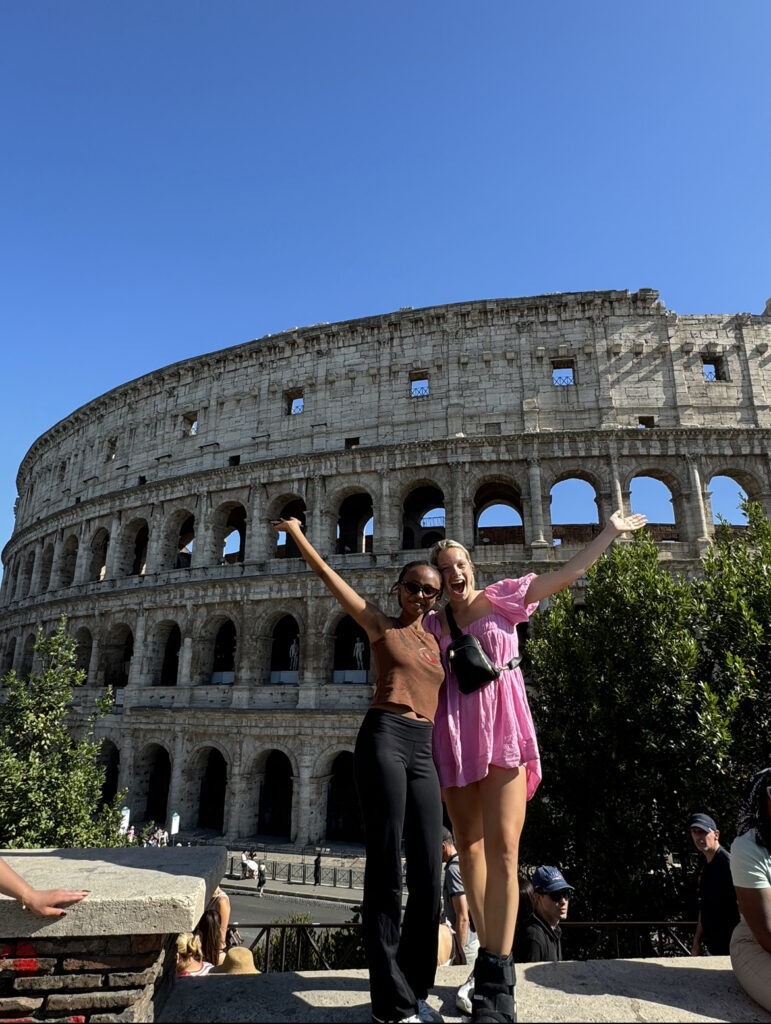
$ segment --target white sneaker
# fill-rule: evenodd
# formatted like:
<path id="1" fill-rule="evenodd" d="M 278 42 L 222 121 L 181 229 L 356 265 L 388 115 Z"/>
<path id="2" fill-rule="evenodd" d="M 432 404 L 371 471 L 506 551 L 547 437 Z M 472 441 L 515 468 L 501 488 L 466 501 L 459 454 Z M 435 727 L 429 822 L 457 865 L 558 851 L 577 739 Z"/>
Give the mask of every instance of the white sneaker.
<path id="1" fill-rule="evenodd" d="M 467 980 L 458 990 L 456 996 L 456 1007 L 464 1014 L 471 1015 L 472 1011 L 472 1002 L 474 990 L 474 977 L 472 971 Z"/>
<path id="2" fill-rule="evenodd" d="M 434 1022 L 438 1024 L 444 1020 L 441 1014 L 432 1007 L 426 1000 L 417 999 L 418 1013 L 418 1019 L 422 1022 Z"/>

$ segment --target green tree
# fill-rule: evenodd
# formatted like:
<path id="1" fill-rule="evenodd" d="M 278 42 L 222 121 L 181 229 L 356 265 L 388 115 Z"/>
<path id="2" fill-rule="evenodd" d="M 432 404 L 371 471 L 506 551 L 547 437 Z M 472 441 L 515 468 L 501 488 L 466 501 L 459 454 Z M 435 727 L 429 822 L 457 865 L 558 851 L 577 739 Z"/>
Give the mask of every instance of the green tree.
<path id="1" fill-rule="evenodd" d="M 9 848 L 74 847 L 124 845 L 119 831 L 121 794 L 107 804 L 100 799 L 105 769 L 98 764 L 99 744 L 94 738 L 94 725 L 112 707 L 112 692 L 107 690 L 76 735 L 72 723 L 68 721 L 74 689 L 84 683 L 85 673 L 77 669 L 76 642 L 68 635 L 64 615 L 54 633 L 47 638 L 39 630 L 35 645 L 41 669 L 24 680 L 11 671 L 3 681 L 3 701 L 0 705 L 0 846 Z"/>
<path id="2" fill-rule="evenodd" d="M 711 684 L 702 678 L 699 642 L 694 627 L 696 604 L 692 586 L 661 567 L 656 546 L 647 534 L 638 534 L 630 544 L 618 544 L 589 571 L 583 608 L 576 607 L 568 591 L 557 596 L 550 610 L 536 619 L 529 647 L 535 691 L 532 702 L 543 760 L 544 778 L 529 812 L 523 838 L 522 862 L 560 864 L 576 888 L 573 917 L 586 919 L 661 919 L 683 911 L 693 882 L 688 872 L 677 868 L 689 856 L 688 812 L 704 805 L 717 765 L 726 762 L 730 748 L 729 718 Z"/>
<path id="3" fill-rule="evenodd" d="M 737 531 L 724 522 L 716 532 L 716 541 L 705 559 L 702 577 L 694 583 L 697 610 L 695 627 L 699 641 L 699 671 L 701 678 L 708 680 L 730 717 L 730 746 L 725 757 L 716 764 L 718 789 L 716 795 L 717 809 L 726 815 L 724 833 L 729 838 L 728 820 L 733 824 L 735 808 L 741 795 L 741 781 L 768 763 L 771 730 L 771 526 L 759 504 L 745 501 L 742 506 L 748 518 L 748 528 Z"/>

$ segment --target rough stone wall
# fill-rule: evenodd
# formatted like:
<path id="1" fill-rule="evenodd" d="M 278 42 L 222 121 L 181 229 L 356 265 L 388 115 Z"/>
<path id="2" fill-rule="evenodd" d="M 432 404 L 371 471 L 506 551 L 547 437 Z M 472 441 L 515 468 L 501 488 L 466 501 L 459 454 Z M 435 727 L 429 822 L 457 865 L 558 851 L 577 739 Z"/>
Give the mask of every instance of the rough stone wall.
<path id="1" fill-rule="evenodd" d="M 334 638 L 347 628 L 339 607 L 291 551 L 279 548 L 267 521 L 284 513 L 304 516 L 309 538 L 362 595 L 381 604 L 400 564 L 443 532 L 471 548 L 481 583 L 558 566 L 584 542 L 587 525 L 551 525 L 550 489 L 563 479 L 581 478 L 594 488 L 599 524 L 618 506 L 628 509 L 631 481 L 640 474 L 660 479 L 671 491 L 676 523 L 656 532 L 663 560 L 686 573 L 695 567 L 713 531 L 708 482 L 716 475 L 731 476 L 771 514 L 771 316 L 678 316 L 664 308 L 653 290 L 636 292 L 598 292 L 464 303 L 299 329 L 178 363 L 115 389 L 76 411 L 36 440 L 19 468 L 16 527 L 3 552 L 0 670 L 28 671 L 35 661 L 30 643 L 38 625 L 48 630 L 65 611 L 89 680 L 78 696 L 82 706 L 109 681 L 119 697 L 102 730 L 119 760 L 119 780 L 140 818 L 161 759 L 169 766 L 168 809 L 179 810 L 187 827 L 196 819 L 200 791 L 213 751 L 219 751 L 226 771 L 223 830 L 232 839 L 257 832 L 259 795 L 271 750 L 285 754 L 292 784 L 291 839 L 312 842 L 324 835 L 327 794 L 337 756 L 352 749 L 372 681 L 339 662 Z M 523 524 L 497 534 L 478 523 L 482 511 L 500 501 L 516 509 Z M 294 628 L 299 643 L 299 665 L 278 664 L 275 653 Z M 445 524 L 421 525 L 424 514 L 442 507 Z M 236 554 L 223 546 L 236 529 L 242 537 Z M 362 532 L 368 516 L 375 516 L 372 538 Z"/>
<path id="2" fill-rule="evenodd" d="M 98 936 L 85 939 L 64 938 L 52 939 L 0 939 L 0 1015 L 4 1021 L 24 1020 L 29 1021 L 57 1019 L 90 1023 L 107 1022 L 154 1021 L 156 1006 L 161 1006 L 173 984 L 177 936 L 146 935 Z"/>

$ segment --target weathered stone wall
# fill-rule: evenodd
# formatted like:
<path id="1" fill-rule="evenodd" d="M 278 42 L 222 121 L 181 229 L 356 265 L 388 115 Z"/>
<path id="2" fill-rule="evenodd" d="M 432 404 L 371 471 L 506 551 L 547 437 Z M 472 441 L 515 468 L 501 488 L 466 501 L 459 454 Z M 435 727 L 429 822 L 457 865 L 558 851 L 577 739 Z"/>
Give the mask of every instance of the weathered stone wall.
<path id="1" fill-rule="evenodd" d="M 226 777 L 222 829 L 232 839 L 258 832 L 260 795 L 272 751 L 282 751 L 291 781 L 290 838 L 304 843 L 324 836 L 328 792 L 337 756 L 351 749 L 372 688 L 369 676 L 344 659 L 355 635 L 319 581 L 277 540 L 267 521 L 282 514 L 301 515 L 313 542 L 363 595 L 381 604 L 399 565 L 443 533 L 471 547 L 481 583 L 559 565 L 583 543 L 591 524 L 550 524 L 550 491 L 560 481 L 577 477 L 593 486 L 600 524 L 617 507 L 629 508 L 630 484 L 637 475 L 655 476 L 670 488 L 676 523 L 656 528 L 663 558 L 676 569 L 692 571 L 713 532 L 708 483 L 716 475 L 731 476 L 771 514 L 771 316 L 740 315 L 678 316 L 664 308 L 653 290 L 572 294 L 464 303 L 299 329 L 178 363 L 121 386 L 74 412 L 33 443 L 19 470 L 17 525 L 3 552 L 1 669 L 30 670 L 35 627 L 49 628 L 66 611 L 89 681 L 78 697 L 83 704 L 108 682 L 117 687 L 117 706 L 102 726 L 121 786 L 130 788 L 129 802 L 139 817 L 157 786 L 168 788 L 167 806 L 193 827 L 200 816 L 200 793 L 216 751 Z M 500 531 L 479 525 L 480 514 L 494 503 L 510 504 L 523 523 Z M 286 653 L 295 635 L 300 653 L 293 669 Z M 445 511 L 433 524 L 422 518 L 435 507 Z"/>

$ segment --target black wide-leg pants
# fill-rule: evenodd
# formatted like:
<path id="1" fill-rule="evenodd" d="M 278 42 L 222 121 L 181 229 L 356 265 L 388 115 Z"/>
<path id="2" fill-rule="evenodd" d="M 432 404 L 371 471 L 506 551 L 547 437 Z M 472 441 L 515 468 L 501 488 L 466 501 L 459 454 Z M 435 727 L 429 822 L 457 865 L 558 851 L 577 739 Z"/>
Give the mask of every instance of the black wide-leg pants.
<path id="1" fill-rule="evenodd" d="M 416 999 L 424 999 L 433 985 L 436 971 L 440 912 L 442 807 L 439 783 L 432 755 L 432 725 L 380 709 L 369 709 L 358 734 L 354 758 L 355 779 L 365 828 L 366 860 L 362 914 L 363 933 L 370 978 L 372 1014 L 380 1020 L 398 1020 L 416 1013 Z M 401 855 L 402 838 L 406 849 L 408 899 L 400 932 L 403 877 Z"/>

